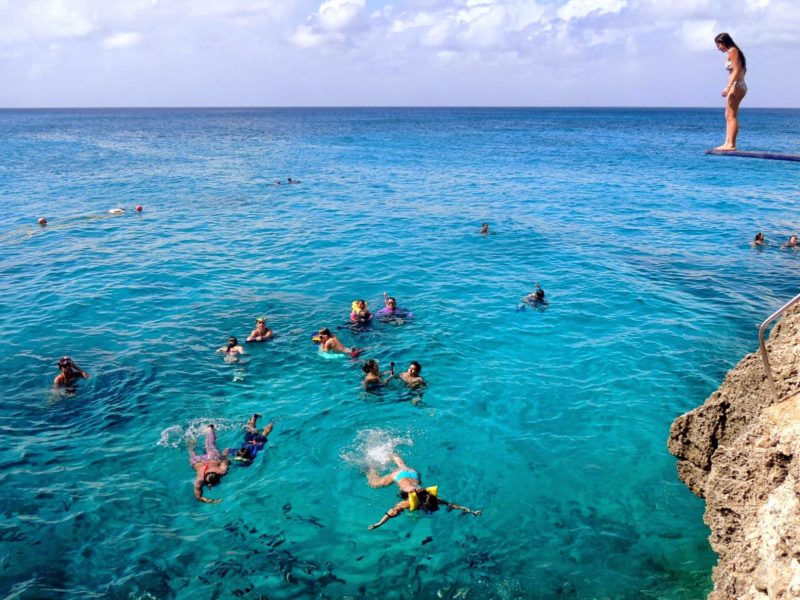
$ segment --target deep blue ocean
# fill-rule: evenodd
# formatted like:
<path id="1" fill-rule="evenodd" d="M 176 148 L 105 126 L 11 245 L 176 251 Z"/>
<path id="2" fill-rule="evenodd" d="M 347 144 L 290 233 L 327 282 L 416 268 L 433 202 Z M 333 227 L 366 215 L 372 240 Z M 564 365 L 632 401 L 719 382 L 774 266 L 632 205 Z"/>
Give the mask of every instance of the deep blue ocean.
<path id="1" fill-rule="evenodd" d="M 7 352 L 0 422 L 0 596 L 4 598 L 620 598 L 702 598 L 710 591 L 714 559 L 702 519 L 704 504 L 679 482 L 666 442 L 672 419 L 702 403 L 736 362 L 757 346 L 757 324 L 800 287 L 800 254 L 778 248 L 800 226 L 800 163 L 703 156 L 724 139 L 721 110 L 482 109 L 232 109 L 0 111 L 0 334 Z M 276 424 L 267 446 L 250 468 L 236 468 L 208 495 L 224 502 L 209 506 L 194 501 L 186 441 L 213 421 L 222 447 L 239 445 L 243 424 L 254 411 Z M 398 500 L 396 487 L 369 488 L 365 467 L 387 468 L 394 449 L 447 499 L 484 512 L 478 517 L 449 512 L 404 514 L 372 532 L 366 529 Z M 310 335 L 325 325 L 385 367 L 420 361 L 428 387 L 415 393 L 394 382 L 378 394 L 362 390 L 360 360 L 326 360 L 318 354 Z M 800 145 L 800 112 L 742 107 L 740 148 L 796 152 Z M 352 300 L 364 297 L 375 311 L 385 290 L 414 313 L 414 320 L 356 331 L 346 327 Z M 277 335 L 231 364 L 214 351 L 234 335 L 243 342 L 260 314 Z M 73 392 L 53 390 L 57 359 L 68 354 L 92 376 Z M 550 303 L 543 309 L 518 307 L 539 281 Z M 748 243 L 761 230 L 771 245 L 754 251 Z M 482 222 L 489 222 L 491 235 L 477 234 Z"/>

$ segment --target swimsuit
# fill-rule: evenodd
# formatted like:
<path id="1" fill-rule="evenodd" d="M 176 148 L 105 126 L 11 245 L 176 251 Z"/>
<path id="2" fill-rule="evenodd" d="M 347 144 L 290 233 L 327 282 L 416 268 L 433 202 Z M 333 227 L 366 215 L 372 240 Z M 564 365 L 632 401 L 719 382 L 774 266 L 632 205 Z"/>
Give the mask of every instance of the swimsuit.
<path id="1" fill-rule="evenodd" d="M 397 482 L 402 479 L 407 478 L 419 480 L 419 476 L 417 471 L 411 470 L 400 470 L 393 478 L 395 482 Z"/>
<path id="2" fill-rule="evenodd" d="M 747 85 L 743 79 L 733 83 L 731 87 L 736 88 L 741 88 L 745 93 L 747 90 Z M 725 63 L 725 69 L 729 72 L 733 70 L 733 63 L 729 58 Z"/>
<path id="3" fill-rule="evenodd" d="M 267 441 L 267 437 L 259 434 L 253 431 L 247 431 L 245 434 L 244 441 L 234 454 L 234 459 L 240 463 L 246 463 L 241 466 L 249 466 L 256 457 L 259 451 L 263 449 Z M 246 451 L 243 457 L 238 453 L 242 450 Z"/>

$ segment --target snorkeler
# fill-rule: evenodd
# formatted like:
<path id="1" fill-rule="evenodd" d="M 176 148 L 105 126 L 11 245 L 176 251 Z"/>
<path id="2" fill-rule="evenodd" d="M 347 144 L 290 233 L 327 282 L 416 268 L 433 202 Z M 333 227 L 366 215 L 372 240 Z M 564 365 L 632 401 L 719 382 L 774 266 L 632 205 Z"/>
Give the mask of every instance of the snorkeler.
<path id="1" fill-rule="evenodd" d="M 479 233 L 484 235 L 489 233 L 489 224 L 487 223 L 483 223 L 482 225 Z"/>
<path id="2" fill-rule="evenodd" d="M 545 305 L 548 303 L 545 297 L 545 292 L 537 281 L 534 285 L 535 289 L 533 293 L 527 295 L 522 298 L 522 302 L 527 303 L 533 305 Z"/>
<path id="3" fill-rule="evenodd" d="M 54 378 L 54 385 L 67 387 L 72 385 L 80 378 L 87 379 L 89 378 L 89 374 L 81 369 L 70 357 L 66 356 L 58 360 L 58 366 L 61 372 Z"/>
<path id="4" fill-rule="evenodd" d="M 256 328 L 251 333 L 246 340 L 246 342 L 260 342 L 272 339 L 273 335 L 273 331 L 265 325 L 266 318 L 264 316 L 256 318 Z"/>
<path id="5" fill-rule="evenodd" d="M 358 299 L 352 303 L 351 308 L 350 320 L 355 323 L 362 324 L 368 324 L 372 319 L 372 314 L 369 310 L 366 301 L 362 299 Z"/>
<path id="6" fill-rule="evenodd" d="M 257 421 L 262 415 L 256 412 L 250 419 L 246 426 L 244 439 L 239 448 L 234 451 L 233 458 L 240 466 L 250 466 L 258 454 L 264 447 L 268 440 L 268 436 L 272 431 L 274 424 L 272 423 L 264 427 L 260 434 L 257 429 Z"/>
<path id="7" fill-rule="evenodd" d="M 300 184 L 301 182 L 300 180 L 294 179 L 290 177 L 287 177 L 287 180 L 288 184 Z"/>
<path id="8" fill-rule="evenodd" d="M 407 309 L 397 306 L 397 301 L 395 297 L 388 297 L 386 292 L 383 293 L 384 303 L 384 307 L 376 312 L 375 315 L 385 321 L 399 321 L 401 324 L 403 319 L 409 319 L 413 318 L 413 313 L 409 312 Z"/>
<path id="9" fill-rule="evenodd" d="M 365 389 L 369 390 L 384 386 L 392 379 L 396 376 L 394 370 L 395 362 L 390 362 L 390 370 L 381 374 L 378 362 L 374 359 L 369 359 L 362 365 L 362 369 L 365 374 L 363 385 Z M 388 375 L 384 380 L 382 375 Z"/>
<path id="10" fill-rule="evenodd" d="M 426 385 L 426 383 L 422 376 L 420 375 L 422 368 L 421 364 L 416 361 L 411 361 L 407 371 L 400 373 L 399 377 L 405 382 L 408 387 L 414 389 Z"/>
<path id="11" fill-rule="evenodd" d="M 209 424 L 206 432 L 205 449 L 205 454 L 197 455 L 195 451 L 196 440 L 192 438 L 188 439 L 189 458 L 190 464 L 197 474 L 194 483 L 194 497 L 200 502 L 216 504 L 223 501 L 220 499 L 210 499 L 203 496 L 203 487 L 207 486 L 210 488 L 219 484 L 223 476 L 227 475 L 230 462 L 228 458 L 229 449 L 221 453 L 216 445 L 216 434 L 213 424 Z"/>
<path id="12" fill-rule="evenodd" d="M 349 355 L 355 358 L 361 353 L 361 349 L 345 347 L 337 337 L 331 333 L 330 329 L 326 327 L 319 330 L 316 337 L 319 341 L 321 351 L 324 352 L 340 353 Z"/>
<path id="13" fill-rule="evenodd" d="M 441 504 L 451 509 L 457 509 L 476 516 L 481 514 L 481 510 L 475 511 L 463 506 L 449 502 L 438 496 L 437 485 L 425 488 L 421 487 L 419 472 L 407 466 L 400 456 L 392 454 L 392 458 L 398 468 L 387 475 L 381 477 L 374 468 L 370 468 L 367 475 L 369 485 L 374 488 L 384 487 L 396 483 L 400 490 L 401 501 L 396 504 L 385 513 L 379 521 L 369 526 L 368 531 L 379 527 L 391 518 L 398 516 L 405 510 L 413 511 L 419 508 L 428 513 L 436 512 Z"/>
<path id="14" fill-rule="evenodd" d="M 228 341 L 227 345 L 219 348 L 216 352 L 225 354 L 225 361 L 237 361 L 240 354 L 245 354 L 244 348 L 239 344 L 237 338 L 233 336 L 231 336 Z"/>

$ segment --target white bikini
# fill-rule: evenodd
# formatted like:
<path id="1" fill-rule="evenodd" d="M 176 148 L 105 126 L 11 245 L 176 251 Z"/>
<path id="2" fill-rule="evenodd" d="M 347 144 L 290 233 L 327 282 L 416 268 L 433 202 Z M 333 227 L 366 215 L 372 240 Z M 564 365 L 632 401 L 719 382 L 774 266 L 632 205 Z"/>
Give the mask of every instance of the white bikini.
<path id="1" fill-rule="evenodd" d="M 745 93 L 747 90 L 747 86 L 743 78 L 742 80 L 737 81 L 732 84 L 732 87 L 737 88 L 735 87 L 741 88 Z M 733 66 L 732 62 L 730 58 L 728 58 L 725 63 L 725 69 L 730 72 L 733 70 Z"/>

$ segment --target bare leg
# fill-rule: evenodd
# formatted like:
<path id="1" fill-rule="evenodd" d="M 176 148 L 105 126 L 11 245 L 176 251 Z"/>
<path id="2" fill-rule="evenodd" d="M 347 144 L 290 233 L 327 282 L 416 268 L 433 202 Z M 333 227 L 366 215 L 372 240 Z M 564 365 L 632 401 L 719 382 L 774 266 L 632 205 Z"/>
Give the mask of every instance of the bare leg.
<path id="1" fill-rule="evenodd" d="M 270 423 L 268 426 L 264 427 L 261 434 L 263 437 L 267 437 L 271 432 L 273 428 L 274 424 Z"/>
<path id="2" fill-rule="evenodd" d="M 732 93 L 728 95 L 725 113 L 726 123 L 726 139 L 724 144 L 714 149 L 720 150 L 736 150 L 736 142 L 739 130 L 738 117 L 738 112 L 739 106 L 747 91 L 737 86 Z"/>
<path id="3" fill-rule="evenodd" d="M 370 467 L 367 475 L 368 483 L 372 488 L 384 487 L 390 485 L 394 481 L 392 475 L 380 476 L 378 473 L 373 467 Z"/>
<path id="4" fill-rule="evenodd" d="M 258 413 L 254 413 L 250 419 L 247 425 L 247 429 L 250 431 L 255 431 L 258 418 L 262 415 Z"/>

